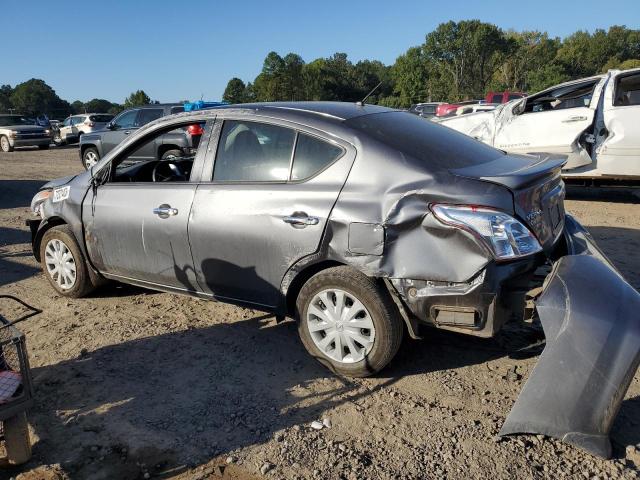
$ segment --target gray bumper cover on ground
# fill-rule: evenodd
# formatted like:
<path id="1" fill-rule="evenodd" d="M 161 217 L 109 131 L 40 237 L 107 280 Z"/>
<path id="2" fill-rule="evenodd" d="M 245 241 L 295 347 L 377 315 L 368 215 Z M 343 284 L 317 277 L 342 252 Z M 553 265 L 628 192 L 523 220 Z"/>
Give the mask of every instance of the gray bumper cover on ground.
<path id="1" fill-rule="evenodd" d="M 560 439 L 603 457 L 611 457 L 611 445 L 608 434 L 640 361 L 640 294 L 632 287 L 602 258 L 588 254 L 563 256 L 554 266 L 554 270 L 547 280 L 544 291 L 537 302 L 537 309 L 546 337 L 546 347 L 501 430 L 500 435 L 520 433 L 540 433 Z"/>

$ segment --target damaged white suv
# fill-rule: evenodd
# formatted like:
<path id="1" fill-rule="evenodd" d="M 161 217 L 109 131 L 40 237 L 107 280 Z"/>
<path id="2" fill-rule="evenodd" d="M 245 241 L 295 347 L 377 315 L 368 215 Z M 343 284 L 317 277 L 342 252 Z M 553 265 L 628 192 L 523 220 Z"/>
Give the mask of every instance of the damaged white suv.
<path id="1" fill-rule="evenodd" d="M 516 153 L 544 152 L 567 155 L 567 162 L 562 171 L 563 177 L 633 179 L 640 179 L 640 88 L 640 69 L 622 71 L 612 70 L 605 74 L 560 84 L 536 94 L 499 106 L 493 111 L 443 119 L 440 123 L 505 151 Z"/>

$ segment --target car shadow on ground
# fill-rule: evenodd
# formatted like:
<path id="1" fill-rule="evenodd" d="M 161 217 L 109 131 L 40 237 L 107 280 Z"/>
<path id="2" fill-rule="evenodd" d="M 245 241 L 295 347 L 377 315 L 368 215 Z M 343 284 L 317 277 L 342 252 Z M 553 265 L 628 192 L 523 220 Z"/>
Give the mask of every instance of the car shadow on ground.
<path id="1" fill-rule="evenodd" d="M 46 181 L 40 180 L 0 180 L 0 209 L 7 209 L 23 207 L 29 207 L 32 199 L 35 194 Z"/>
<path id="2" fill-rule="evenodd" d="M 588 187 L 571 185 L 567 185 L 566 190 L 566 200 L 594 201 L 603 201 L 619 203 L 640 203 L 640 187 Z"/>
<path id="3" fill-rule="evenodd" d="M 633 229 L 621 227 L 597 226 L 592 226 L 587 229 L 592 235 L 599 246 L 631 285 L 638 290 L 640 290 L 640 255 L 629 255 L 630 251 L 640 252 L 640 229 Z"/>
<path id="4" fill-rule="evenodd" d="M 30 233 L 25 230 L 17 229 L 6 227 L 0 227 L 0 237 L 2 240 L 0 243 L 0 287 L 12 283 L 28 278 L 39 273 L 40 269 L 36 266 L 28 265 L 16 261 L 15 259 L 22 257 L 27 257 L 32 255 L 30 248 Z M 15 245 L 24 245 L 24 249 L 17 250 L 6 248 Z"/>
<path id="5" fill-rule="evenodd" d="M 165 475 L 206 463 L 218 455 L 267 441 L 278 431 L 317 420 L 324 411 L 375 393 L 407 376 L 483 363 L 508 353 L 495 342 L 472 338 L 462 338 L 441 332 L 422 342 L 406 341 L 398 358 L 385 370 L 374 388 L 364 386 L 363 382 L 334 376 L 308 356 L 298 340 L 295 322 L 277 323 L 268 315 L 259 315 L 250 319 L 133 340 L 91 351 L 75 359 L 35 369 L 36 406 L 30 411 L 30 422 L 41 440 L 34 445 L 34 462 L 60 463 L 72 478 L 92 478 L 100 472 L 100 478 L 141 478 L 140 463 L 147 464 L 151 475 Z M 62 387 L 64 394 L 55 394 Z"/>

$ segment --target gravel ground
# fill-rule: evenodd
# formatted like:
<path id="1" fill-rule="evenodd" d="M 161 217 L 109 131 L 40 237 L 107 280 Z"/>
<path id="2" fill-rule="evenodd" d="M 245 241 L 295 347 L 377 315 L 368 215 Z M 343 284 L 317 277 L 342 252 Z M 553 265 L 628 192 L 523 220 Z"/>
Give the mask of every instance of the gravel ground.
<path id="1" fill-rule="evenodd" d="M 0 293 L 11 293 L 44 310 L 42 314 L 20 325 L 27 336 L 36 389 L 36 404 L 29 414 L 34 457 L 26 466 L 0 471 L 0 478 L 34 479 L 251 478 L 349 479 L 370 478 L 638 478 L 640 474 L 640 375 L 636 374 L 613 429 L 614 460 L 604 461 L 543 436 L 521 436 L 500 440 L 495 437 L 542 349 L 526 347 L 540 341 L 539 329 L 511 327 L 494 339 L 482 340 L 431 330 L 424 341 L 406 341 L 394 362 L 376 378 L 353 380 L 337 378 L 311 359 L 301 347 L 293 321 L 279 323 L 261 312 L 111 283 L 89 298 L 76 300 L 57 297 L 31 256 L 28 231 L 24 225 L 31 196 L 45 180 L 77 172 L 82 168 L 75 147 L 44 151 L 24 150 L 0 155 Z M 640 287 L 640 198 L 630 189 L 572 189 L 566 208 L 584 223 L 635 289 Z"/>

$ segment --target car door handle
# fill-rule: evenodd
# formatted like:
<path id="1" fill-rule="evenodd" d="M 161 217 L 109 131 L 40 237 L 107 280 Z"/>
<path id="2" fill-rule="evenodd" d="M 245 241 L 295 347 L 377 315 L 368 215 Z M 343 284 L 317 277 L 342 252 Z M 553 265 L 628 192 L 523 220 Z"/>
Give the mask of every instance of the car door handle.
<path id="1" fill-rule="evenodd" d="M 164 204 L 160 205 L 160 206 L 153 209 L 153 213 L 161 218 L 167 218 L 170 216 L 174 216 L 178 214 L 178 209 L 174 208 L 173 209 L 170 205 Z"/>
<path id="2" fill-rule="evenodd" d="M 564 120 L 561 121 L 564 123 L 568 123 L 582 121 L 588 120 L 586 116 L 571 116 Z"/>
<path id="3" fill-rule="evenodd" d="M 125 136 L 126 135 L 129 135 L 131 133 L 130 130 L 126 130 L 128 131 L 124 131 Z"/>
<path id="4" fill-rule="evenodd" d="M 304 212 L 294 212 L 292 215 L 284 217 L 283 220 L 284 222 L 289 224 L 296 228 L 303 228 L 310 225 L 316 225 L 320 222 L 318 217 L 309 216 Z"/>

